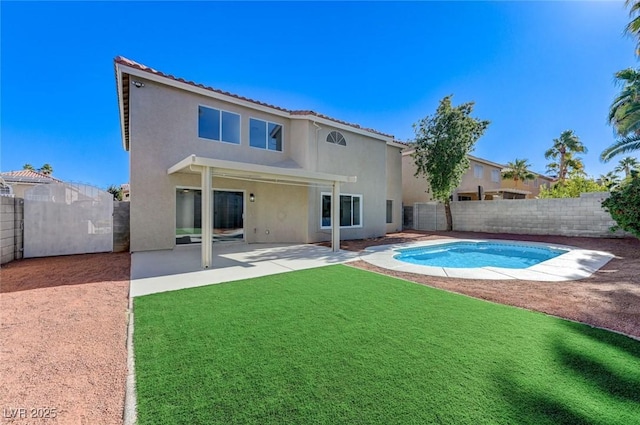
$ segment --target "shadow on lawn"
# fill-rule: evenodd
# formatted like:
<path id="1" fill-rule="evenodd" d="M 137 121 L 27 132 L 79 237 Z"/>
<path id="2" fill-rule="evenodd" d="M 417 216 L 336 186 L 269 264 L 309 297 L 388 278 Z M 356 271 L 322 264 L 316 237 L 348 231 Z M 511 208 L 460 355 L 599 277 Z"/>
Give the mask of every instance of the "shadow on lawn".
<path id="1" fill-rule="evenodd" d="M 560 366 L 561 372 L 539 387 L 534 387 L 530 384 L 523 384 L 513 371 L 499 370 L 494 377 L 499 392 L 512 408 L 512 415 L 517 419 L 511 423 L 528 424 L 599 424 L 604 423 L 626 425 L 636 420 L 640 421 L 640 342 L 623 336 L 571 322 L 562 323 L 573 332 L 585 337 L 588 341 L 606 345 L 608 350 L 613 349 L 621 354 L 621 360 L 605 357 L 612 360 L 606 362 L 602 360 L 607 354 L 590 355 L 576 345 L 564 339 L 551 340 L 550 344 L 556 357 L 553 361 Z M 572 395 L 564 392 L 566 388 L 577 389 Z M 608 417 L 602 413 L 606 405 Z M 616 364 L 626 364 L 615 369 Z M 600 411 L 589 416 L 588 412 Z M 551 392 L 547 384 L 553 385 Z M 578 404 L 575 399 L 583 398 Z M 617 411 L 617 406 L 623 409 Z"/>

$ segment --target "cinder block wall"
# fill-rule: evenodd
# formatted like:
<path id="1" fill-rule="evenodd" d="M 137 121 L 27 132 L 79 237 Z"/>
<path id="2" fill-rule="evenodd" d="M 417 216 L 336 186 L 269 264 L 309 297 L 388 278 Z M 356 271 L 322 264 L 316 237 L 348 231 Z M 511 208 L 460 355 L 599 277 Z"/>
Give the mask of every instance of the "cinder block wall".
<path id="1" fill-rule="evenodd" d="M 114 201 L 113 220 L 113 252 L 128 252 L 130 247 L 130 202 L 118 201 Z"/>
<path id="2" fill-rule="evenodd" d="M 472 231 L 494 233 L 531 234 L 595 237 L 624 237 L 630 235 L 621 231 L 612 234 L 608 229 L 615 224 L 609 213 L 601 207 L 601 202 L 608 197 L 608 192 L 583 194 L 580 198 L 552 199 L 511 200 L 452 202 L 453 229 L 457 231 Z"/>
<path id="3" fill-rule="evenodd" d="M 23 257 L 23 235 L 22 226 L 24 215 L 24 201 L 22 198 L 0 197 L 0 247 L 1 255 L 0 264 L 4 264 Z"/>
<path id="4" fill-rule="evenodd" d="M 446 216 L 444 204 L 437 202 L 428 202 L 426 203 L 418 203 L 414 204 L 413 215 L 413 219 L 414 229 L 418 230 L 437 231 L 444 231 L 447 229 Z"/>

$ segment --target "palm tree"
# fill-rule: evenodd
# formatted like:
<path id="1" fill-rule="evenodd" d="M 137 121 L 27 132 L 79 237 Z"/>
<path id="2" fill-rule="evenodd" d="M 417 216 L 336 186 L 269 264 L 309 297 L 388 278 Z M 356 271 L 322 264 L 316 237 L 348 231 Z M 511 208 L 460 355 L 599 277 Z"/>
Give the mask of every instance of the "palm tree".
<path id="1" fill-rule="evenodd" d="M 600 180 L 600 184 L 604 185 L 609 191 L 620 183 L 620 178 L 616 171 L 611 171 L 604 175 L 600 175 L 599 182 Z"/>
<path id="2" fill-rule="evenodd" d="M 632 19 L 630 23 L 625 27 L 625 33 L 626 33 L 637 38 L 636 51 L 636 55 L 640 57 L 640 1 L 636 0 L 625 0 L 625 6 L 630 8 L 629 15 Z"/>
<path id="3" fill-rule="evenodd" d="M 560 182 L 564 182 L 568 174 L 573 173 L 583 173 L 584 165 L 581 159 L 573 154 L 588 152 L 586 148 L 572 130 L 567 130 L 562 132 L 559 138 L 553 140 L 553 146 L 545 152 L 545 158 L 555 160 L 546 166 L 550 172 L 555 172 Z"/>
<path id="4" fill-rule="evenodd" d="M 35 171 L 35 169 L 31 164 L 27 163 L 25 165 L 24 163 L 23 170 L 26 170 Z"/>
<path id="5" fill-rule="evenodd" d="M 630 176 L 632 170 L 636 170 L 640 169 L 640 162 L 636 158 L 632 157 L 625 157 L 619 161 L 619 165 L 613 170 L 619 173 L 624 171 L 625 178 Z"/>
<path id="6" fill-rule="evenodd" d="M 622 87 L 621 91 L 611 104 L 608 118 L 609 122 L 614 128 L 617 134 L 621 136 L 626 136 L 632 133 L 636 133 L 640 128 L 640 71 L 631 68 L 616 72 L 615 76 L 617 83 Z"/>
<path id="7" fill-rule="evenodd" d="M 536 175 L 528 170 L 531 166 L 527 159 L 516 159 L 512 162 L 508 162 L 506 167 L 502 171 L 502 178 L 506 180 L 513 180 L 514 182 L 515 188 L 517 188 L 518 181 L 522 181 L 531 180 L 535 179 Z"/>
<path id="8" fill-rule="evenodd" d="M 38 171 L 43 174 L 49 176 L 47 175 L 51 175 L 53 173 L 53 169 L 51 165 L 47 163 L 45 163 Z"/>
<path id="9" fill-rule="evenodd" d="M 616 155 L 640 150 L 640 70 L 629 68 L 615 74 L 616 79 L 622 86 L 622 90 L 612 103 L 609 114 L 609 121 L 613 126 L 617 134 L 621 137 L 601 153 L 600 158 L 603 162 L 607 162 Z M 636 55 L 640 57 L 640 0 L 625 0 L 625 6 L 629 8 L 629 14 L 631 21 L 625 28 L 625 33 L 636 38 Z"/>

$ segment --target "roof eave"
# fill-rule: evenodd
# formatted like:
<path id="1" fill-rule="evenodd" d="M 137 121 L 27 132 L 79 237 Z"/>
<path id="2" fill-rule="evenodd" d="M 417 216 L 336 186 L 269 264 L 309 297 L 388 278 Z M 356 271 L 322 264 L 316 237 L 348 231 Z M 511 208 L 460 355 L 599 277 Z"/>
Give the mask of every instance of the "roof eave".
<path id="1" fill-rule="evenodd" d="M 115 64 L 116 70 L 116 77 L 117 91 L 119 111 L 121 136 L 124 150 L 129 152 L 129 141 L 125 131 L 125 119 L 126 119 L 124 111 L 123 83 L 122 72 L 122 65 L 118 63 Z"/>

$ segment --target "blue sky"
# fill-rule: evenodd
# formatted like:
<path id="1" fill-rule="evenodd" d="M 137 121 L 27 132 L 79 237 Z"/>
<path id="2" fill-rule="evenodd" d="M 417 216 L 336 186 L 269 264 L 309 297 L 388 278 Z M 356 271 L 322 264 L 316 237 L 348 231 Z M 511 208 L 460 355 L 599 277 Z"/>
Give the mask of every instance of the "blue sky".
<path id="1" fill-rule="evenodd" d="M 128 155 L 122 147 L 112 58 L 121 55 L 173 75 L 291 109 L 309 109 L 395 135 L 400 141 L 413 138 L 412 123 L 434 112 L 441 97 L 454 93 L 454 103 L 476 101 L 475 116 L 492 122 L 472 154 L 500 163 L 526 157 L 537 172 L 545 172 L 544 152 L 564 129 L 573 129 L 590 151 L 584 158 L 587 174 L 597 176 L 614 168 L 617 159 L 606 165 L 597 160 L 601 151 L 615 140 L 606 120 L 608 108 L 618 90 L 612 77 L 617 70 L 637 66 L 633 41 L 621 33 L 629 18 L 623 1 L 589 2 L 492 2 L 330 3 L 114 2 L 0 2 L 1 23 L 1 171 L 20 169 L 26 162 L 38 167 L 47 162 L 53 165 L 55 177 L 103 187 L 128 182 Z"/>

